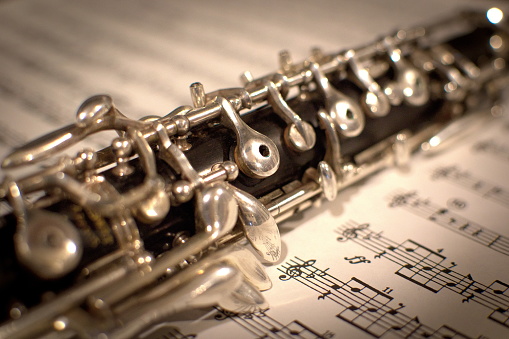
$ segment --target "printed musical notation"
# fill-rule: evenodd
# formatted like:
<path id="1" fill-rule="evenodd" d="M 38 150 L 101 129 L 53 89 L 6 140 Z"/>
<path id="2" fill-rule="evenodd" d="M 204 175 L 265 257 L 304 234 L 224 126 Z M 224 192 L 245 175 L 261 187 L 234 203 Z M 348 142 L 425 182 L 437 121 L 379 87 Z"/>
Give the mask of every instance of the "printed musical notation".
<path id="1" fill-rule="evenodd" d="M 509 161 L 509 148 L 506 146 L 492 139 L 484 140 L 478 142 L 473 145 L 473 150 L 477 152 L 487 153 L 505 161 Z"/>
<path id="2" fill-rule="evenodd" d="M 387 288 L 383 291 L 371 286 L 358 278 L 354 277 L 345 282 L 327 273 L 328 269 L 322 269 L 315 266 L 316 260 L 304 260 L 296 257 L 277 269 L 282 273 L 278 278 L 282 281 L 296 280 L 318 293 L 317 300 L 330 300 L 341 306 L 341 310 L 336 317 L 377 338 L 388 336 L 392 336 L 408 338 L 468 338 L 470 337 L 446 325 L 436 329 L 422 323 L 417 316 L 411 316 L 402 311 L 406 306 L 402 303 L 398 303 L 389 294 L 393 291 Z"/>
<path id="3" fill-rule="evenodd" d="M 154 330 L 151 330 L 145 333 L 140 334 L 138 337 L 140 339 L 194 339 L 198 336 L 195 334 L 186 334 L 188 335 L 182 333 L 179 328 L 173 326 L 168 324 L 160 326 Z"/>
<path id="4" fill-rule="evenodd" d="M 459 215 L 442 206 L 433 203 L 428 199 L 424 199 L 419 197 L 415 191 L 404 193 L 398 193 L 392 196 L 389 207 L 402 207 L 415 214 L 462 235 L 493 250 L 505 255 L 509 255 L 509 238 L 486 228 Z"/>
<path id="5" fill-rule="evenodd" d="M 213 317 L 217 320 L 221 321 L 226 319 L 230 319 L 253 335 L 255 339 L 283 338 L 306 338 L 329 339 L 334 337 L 333 333 L 329 331 L 321 334 L 313 330 L 298 320 L 295 320 L 288 324 L 284 325 L 267 314 L 267 310 L 260 312 L 244 314 L 237 314 L 225 311 L 221 309 L 217 308 L 217 314 Z"/>
<path id="6" fill-rule="evenodd" d="M 457 166 L 442 166 L 435 169 L 431 177 L 434 180 L 445 179 L 483 197 L 484 198 L 496 202 L 509 208 L 509 189 L 501 187 L 501 185 L 492 184 L 471 174 L 468 171 L 459 169 Z"/>
<path id="7" fill-rule="evenodd" d="M 488 308 L 492 311 L 488 318 L 504 326 L 509 329 L 509 284 L 497 279 L 488 286 L 478 281 L 470 274 L 462 274 L 452 269 L 458 265 L 454 262 L 447 263 L 446 257 L 442 253 L 442 249 L 434 251 L 410 239 L 400 243 L 395 242 L 384 236 L 379 232 L 374 232 L 370 229 L 368 224 L 360 224 L 352 221 L 338 228 L 338 241 L 343 242 L 350 240 L 374 253 L 373 260 L 384 258 L 400 266 L 395 274 L 424 288 L 435 293 L 445 288 L 462 296 L 462 303 L 474 302 Z M 352 236 L 352 230 L 355 230 L 355 236 Z"/>

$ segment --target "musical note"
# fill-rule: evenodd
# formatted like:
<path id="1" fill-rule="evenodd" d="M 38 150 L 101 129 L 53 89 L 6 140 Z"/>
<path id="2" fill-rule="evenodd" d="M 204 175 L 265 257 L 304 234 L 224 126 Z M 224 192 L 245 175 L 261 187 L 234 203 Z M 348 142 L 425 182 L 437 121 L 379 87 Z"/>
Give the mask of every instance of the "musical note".
<path id="1" fill-rule="evenodd" d="M 340 286 L 336 284 L 332 284 L 330 287 L 335 290 L 337 290 L 341 288 Z"/>
<path id="2" fill-rule="evenodd" d="M 402 267 L 396 272 L 396 274 L 425 288 L 436 293 L 444 286 L 436 283 L 435 278 L 442 273 L 439 268 L 445 259 L 445 257 L 439 253 L 429 249 L 412 240 L 407 240 L 399 246 L 405 249 L 405 251 L 398 255 L 398 259 L 404 256 L 406 263 L 402 263 Z M 408 255 L 404 253 L 409 253 Z"/>
<path id="3" fill-rule="evenodd" d="M 388 287 L 381 291 L 354 276 L 346 283 L 327 273 L 323 276 L 315 275 L 314 279 L 305 279 L 295 276 L 295 280 L 310 288 L 313 293 L 319 292 L 318 300 L 335 303 L 343 309 L 335 316 L 373 336 L 378 338 L 390 333 L 394 335 L 405 337 L 412 337 L 417 333 L 421 336 L 437 333 L 443 328 L 451 329 L 453 333 L 460 333 L 446 326 L 442 326 L 438 330 L 421 323 L 419 317 L 406 315 L 402 310 L 406 306 L 400 302 L 396 306 L 392 306 L 394 299 L 387 294 L 394 291 Z M 285 272 L 289 267 L 302 264 L 310 262 L 297 258 L 281 266 L 278 271 Z M 319 270 L 313 262 L 313 267 L 302 268 L 302 270 Z M 362 241 L 360 237 L 355 241 Z"/>
<path id="4" fill-rule="evenodd" d="M 481 235 L 482 232 L 483 234 L 483 229 L 479 229 L 471 234 L 473 235 L 471 236 L 477 237 Z"/>
<path id="5" fill-rule="evenodd" d="M 392 315 L 395 315 L 399 313 L 399 310 L 405 307 L 403 303 L 399 303 L 398 308 L 389 310 L 388 313 Z"/>
<path id="6" fill-rule="evenodd" d="M 438 216 L 441 216 L 446 214 L 450 211 L 449 210 L 445 208 L 441 208 L 428 217 L 429 220 L 436 221 Z M 455 221 L 456 220 L 452 218 L 450 221 L 450 223 L 454 223 Z"/>
<path id="7" fill-rule="evenodd" d="M 462 299 L 462 303 L 466 302 L 468 303 L 472 298 L 473 300 L 474 296 L 475 295 L 471 294 L 464 299 Z"/>
<path id="8" fill-rule="evenodd" d="M 226 319 L 230 319 L 245 329 L 251 334 L 256 336 L 256 338 L 303 338 L 331 339 L 335 334 L 327 330 L 327 331 L 321 334 L 317 332 L 298 320 L 295 320 L 285 325 L 267 314 L 267 311 L 244 314 L 236 314 L 216 308 L 217 313 L 214 318 L 221 321 Z"/>
<path id="9" fill-rule="evenodd" d="M 470 275 L 472 274 L 468 274 L 465 278 L 466 280 L 470 280 L 471 282 L 459 293 L 462 294 L 466 291 L 473 285 L 475 281 L 474 281 L 472 276 Z"/>
<path id="10" fill-rule="evenodd" d="M 417 215 L 455 232 L 467 238 L 505 255 L 509 255 L 509 238 L 508 238 L 471 221 L 466 219 L 444 207 L 434 204 L 428 201 L 425 205 L 416 205 L 412 202 L 421 200 L 414 191 L 405 198 L 407 203 L 401 206 L 405 209 Z"/>
<path id="11" fill-rule="evenodd" d="M 363 256 L 354 256 L 356 257 L 348 258 L 346 257 L 343 259 L 349 261 L 350 264 L 368 263 L 371 263 L 371 261 L 367 259 Z"/>
<path id="12" fill-rule="evenodd" d="M 497 322 L 509 328 L 508 312 L 509 304 L 509 284 L 498 280 L 487 286 L 475 280 L 472 274 L 462 274 L 453 270 L 458 264 L 453 261 L 448 265 L 444 265 L 446 257 L 440 254 L 443 250 L 434 251 L 412 240 L 407 240 L 400 244 L 396 244 L 391 240 L 383 236 L 377 240 L 358 238 L 354 242 L 375 253 L 381 253 L 387 247 L 395 248 L 388 259 L 401 267 L 394 274 L 435 293 L 445 288 L 461 296 L 462 303 L 475 302 L 493 311 L 488 318 Z"/>
<path id="13" fill-rule="evenodd" d="M 488 288 L 492 290 L 493 292 L 494 293 L 498 295 L 508 295 L 509 297 L 508 289 L 509 291 L 509 285 L 499 280 L 497 280 L 493 282 Z"/>
<path id="14" fill-rule="evenodd" d="M 326 296 L 330 295 L 333 293 L 329 290 L 323 293 L 319 296 L 318 295 L 318 300 L 320 300 L 320 299 L 324 300 Z"/>
<path id="15" fill-rule="evenodd" d="M 448 274 L 452 272 L 451 268 L 455 267 L 456 266 L 457 266 L 455 262 L 451 262 L 451 266 L 448 267 L 441 270 L 441 272 L 446 273 Z"/>
<path id="16" fill-rule="evenodd" d="M 466 171 L 462 171 L 453 165 L 452 167 L 443 167 L 435 170 L 431 177 L 433 179 L 444 179 L 448 181 L 472 192 L 484 198 L 509 207 L 509 189 L 502 187 L 498 184 L 494 184 L 477 177 Z"/>
<path id="17" fill-rule="evenodd" d="M 374 258 L 377 259 L 381 258 L 383 255 L 387 254 L 387 253 L 385 250 L 375 255 Z"/>
<path id="18" fill-rule="evenodd" d="M 408 326 L 413 324 L 420 325 L 420 321 L 418 317 L 415 317 L 411 319 L 406 323 L 402 325 L 404 326 L 392 326 L 392 330 L 393 329 L 397 331 L 400 331 L 404 329 L 404 327 Z"/>

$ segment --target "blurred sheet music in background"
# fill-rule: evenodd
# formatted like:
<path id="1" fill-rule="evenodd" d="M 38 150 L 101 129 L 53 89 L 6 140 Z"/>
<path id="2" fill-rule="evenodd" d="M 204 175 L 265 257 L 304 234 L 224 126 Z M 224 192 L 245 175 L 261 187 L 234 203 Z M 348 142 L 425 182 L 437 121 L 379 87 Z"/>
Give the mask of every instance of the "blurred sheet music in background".
<path id="1" fill-rule="evenodd" d="M 389 337 L 413 336 L 490 337 L 509 337 L 509 176 L 509 123 L 507 119 L 481 127 L 475 134 L 446 153 L 433 158 L 418 155 L 408 172 L 388 171 L 340 193 L 337 199 L 281 225 L 285 249 L 283 261 L 269 269 L 275 287 L 265 293 L 271 306 L 267 312 L 240 317 L 214 310 L 187 314 L 160 331 L 161 337 L 177 338 L 181 334 L 196 334 L 198 338 Z M 335 51 L 366 44 L 397 29 L 430 23 L 466 7 L 486 8 L 503 3 L 492 1 L 305 1 L 255 1 L 245 2 L 211 1 L 32 1 L 0 2 L 0 154 L 63 125 L 73 123 L 75 110 L 84 99 L 98 93 L 110 94 L 120 111 L 130 117 L 140 118 L 147 115 L 164 115 L 178 106 L 191 104 L 188 85 L 200 80 L 208 91 L 240 85 L 239 75 L 247 69 L 259 77 L 276 69 L 278 51 L 288 49 L 295 60 L 304 60 L 312 47 Z M 89 145 L 97 149 L 103 148 L 110 139 L 99 134 Z"/>
<path id="2" fill-rule="evenodd" d="M 0 8 L 0 61 L 1 143 L 2 155 L 8 149 L 32 139 L 62 125 L 72 123 L 76 109 L 85 98 L 100 93 L 110 94 L 121 111 L 130 117 L 140 117 L 151 114 L 163 115 L 175 107 L 190 103 L 188 85 L 199 80 L 210 90 L 240 85 L 239 77 L 246 69 L 259 76 L 273 71 L 277 66 L 278 51 L 288 49 L 296 61 L 307 57 L 312 47 L 319 47 L 326 51 L 334 51 L 369 43 L 378 37 L 399 28 L 428 23 L 470 4 L 480 6 L 482 2 L 446 1 L 439 2 L 371 1 L 364 4 L 330 1 L 267 1 L 234 3 L 227 1 L 194 1 L 190 2 L 144 1 L 30 1 L 5 1 Z"/>

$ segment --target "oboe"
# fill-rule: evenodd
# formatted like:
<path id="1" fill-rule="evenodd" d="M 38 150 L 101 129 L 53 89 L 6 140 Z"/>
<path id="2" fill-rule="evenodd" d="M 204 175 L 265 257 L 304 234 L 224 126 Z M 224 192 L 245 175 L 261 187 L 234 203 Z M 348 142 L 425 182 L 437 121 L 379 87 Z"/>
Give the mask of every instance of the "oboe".
<path id="1" fill-rule="evenodd" d="M 498 9 L 490 14 L 469 12 L 429 26 L 397 31 L 363 47 L 327 54 L 315 48 L 305 61 L 294 63 L 287 51 L 281 52 L 279 70 L 257 79 L 247 72 L 242 75 L 243 86 L 207 92 L 201 82 L 190 85 L 192 106 L 180 106 L 165 116 L 148 116 L 136 121 L 122 114 L 107 94 L 89 97 L 78 109 L 75 122 L 18 148 L 3 160 L 3 168 L 27 167 L 45 161 L 43 165 L 18 178 L 6 176 L 0 185 L 0 197 L 9 209 L 0 220 L 0 305 L 1 315 L 0 338 L 19 338 L 51 336 L 58 338 L 131 338 L 187 309 L 216 306 L 228 312 L 247 313 L 267 308 L 262 291 L 272 287 L 262 263 L 277 263 L 281 258 L 281 240 L 277 224 L 325 199 L 333 201 L 341 190 L 389 166 L 406 167 L 413 151 L 435 153 L 479 123 L 501 112 L 496 104 L 507 79 L 508 33 Z M 72 156 L 63 152 L 94 134 L 111 129 L 119 135 L 103 150 L 85 149 Z"/>

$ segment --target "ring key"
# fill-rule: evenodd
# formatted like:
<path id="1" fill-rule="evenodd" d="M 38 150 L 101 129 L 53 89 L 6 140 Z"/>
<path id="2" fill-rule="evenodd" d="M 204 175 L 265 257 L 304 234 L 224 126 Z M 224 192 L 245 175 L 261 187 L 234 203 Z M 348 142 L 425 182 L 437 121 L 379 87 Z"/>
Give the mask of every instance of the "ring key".
<path id="1" fill-rule="evenodd" d="M 222 112 L 221 121 L 224 126 L 234 131 L 236 135 L 235 161 L 239 167 L 239 169 L 247 175 L 254 178 L 265 178 L 275 173 L 279 167 L 280 163 L 280 158 L 278 149 L 272 140 L 266 136 L 258 132 L 251 128 L 242 120 L 229 100 L 218 96 L 215 100 L 222 108 Z"/>
<path id="2" fill-rule="evenodd" d="M 403 100 L 407 103 L 414 106 L 420 106 L 425 104 L 429 98 L 429 83 L 427 77 L 420 71 L 404 58 L 400 49 L 396 45 L 393 37 L 386 37 L 383 41 L 385 49 L 392 63 L 396 70 L 396 81 L 391 81 L 385 89 L 385 92 L 389 100 L 392 105 L 400 105 Z"/>
<path id="3" fill-rule="evenodd" d="M 335 200 L 337 193 L 338 187 L 337 183 L 337 179 L 334 171 L 329 164 L 325 161 L 320 161 L 318 165 L 318 181 L 322 189 L 323 196 L 329 201 Z"/>
<path id="4" fill-rule="evenodd" d="M 309 68 L 318 87 L 325 97 L 326 108 L 330 117 L 334 123 L 336 131 L 347 137 L 354 137 L 360 134 L 364 128 L 365 124 L 365 118 L 361 108 L 354 100 L 340 92 L 331 85 L 328 79 L 320 69 L 319 64 L 311 61 Z"/>
<path id="5" fill-rule="evenodd" d="M 367 114 L 373 117 L 381 117 L 385 116 L 389 113 L 391 106 L 388 98 L 378 83 L 372 78 L 367 69 L 362 66 L 360 61 L 353 50 L 350 50 L 344 54 L 350 68 L 356 77 L 367 91 L 368 92 L 363 93 L 362 100 L 363 106 L 365 107 Z"/>
<path id="6" fill-rule="evenodd" d="M 316 140 L 316 135 L 312 126 L 308 123 L 302 120 L 289 106 L 277 88 L 274 82 L 268 80 L 267 84 L 268 94 L 268 102 L 272 107 L 275 113 L 283 119 L 288 125 L 285 131 L 285 141 L 289 147 L 297 151 L 301 152 L 309 150 L 314 147 Z"/>
<path id="7" fill-rule="evenodd" d="M 80 262 L 83 252 L 82 239 L 72 223 L 65 217 L 56 213 L 38 209 L 27 210 L 20 188 L 16 182 L 7 177 L 2 188 L 7 194 L 7 198 L 13 207 L 13 213 L 17 220 L 16 231 L 13 237 L 16 256 L 21 263 L 38 276 L 44 279 L 53 279 L 61 277 L 73 270 Z"/>

